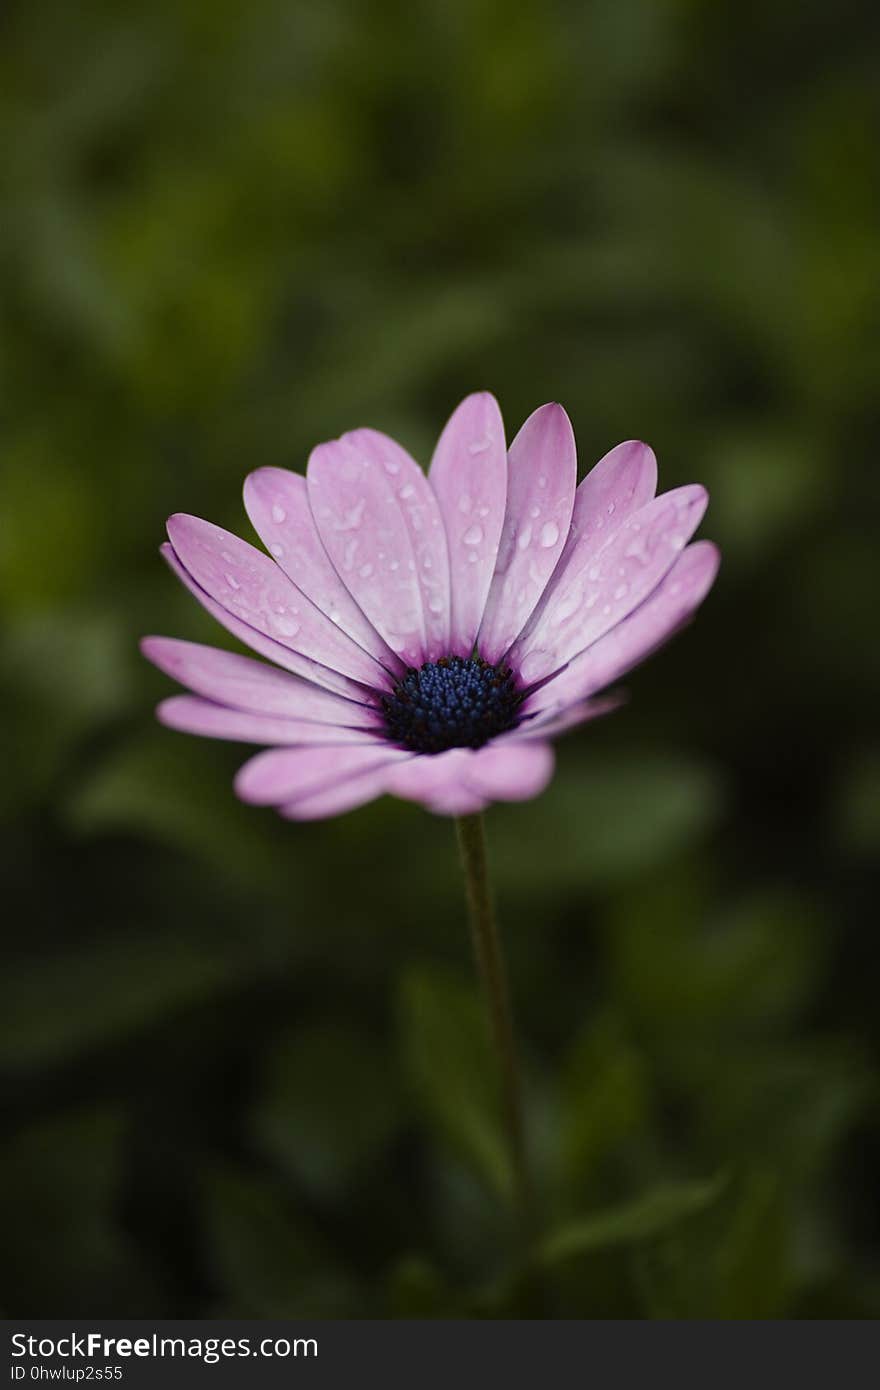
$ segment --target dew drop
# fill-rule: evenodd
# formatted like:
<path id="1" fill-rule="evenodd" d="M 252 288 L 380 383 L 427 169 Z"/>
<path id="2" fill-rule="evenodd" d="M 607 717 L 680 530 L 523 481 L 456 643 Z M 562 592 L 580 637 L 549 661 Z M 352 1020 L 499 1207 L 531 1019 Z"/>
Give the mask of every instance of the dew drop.
<path id="1" fill-rule="evenodd" d="M 539 679 L 547 670 L 550 664 L 550 653 L 543 650 L 535 650 L 528 653 L 522 661 L 520 669 L 520 676 L 526 683 Z"/>
<path id="2" fill-rule="evenodd" d="M 369 578 L 373 572 L 373 566 L 371 563 L 367 563 L 359 568 L 359 573 L 362 578 Z"/>
<path id="3" fill-rule="evenodd" d="M 240 583 L 232 573 L 226 573 L 224 577 L 228 585 L 232 590 L 236 590 L 240 588 Z"/>
<path id="4" fill-rule="evenodd" d="M 428 602 L 428 608 L 434 615 L 442 613 L 444 605 L 442 599 L 437 596 L 432 596 Z"/>
<path id="5" fill-rule="evenodd" d="M 285 522 L 287 515 L 285 510 L 280 504 L 276 503 L 272 507 L 271 515 L 274 522 L 278 524 L 281 524 Z"/>
<path id="6" fill-rule="evenodd" d="M 539 517 L 541 509 L 539 506 L 535 505 L 530 510 L 530 515 L 533 520 Z"/>
<path id="7" fill-rule="evenodd" d="M 476 563 L 479 558 L 476 551 L 472 550 L 468 553 L 467 560 L 471 563 Z"/>
<path id="8" fill-rule="evenodd" d="M 413 497 L 415 493 L 415 487 L 411 484 L 407 484 L 399 489 L 399 497 L 403 500 L 407 500 Z"/>
<path id="9" fill-rule="evenodd" d="M 624 598 L 628 592 L 628 584 L 621 584 L 615 589 L 614 594 L 615 600 L 619 600 Z"/>
<path id="10" fill-rule="evenodd" d="M 387 472 L 392 475 L 399 473 L 401 467 L 399 460 L 390 457 L 386 457 L 384 461 L 384 466 Z"/>
<path id="11" fill-rule="evenodd" d="M 532 538 L 532 528 L 528 524 L 519 535 L 517 541 L 518 548 L 521 550 L 527 549 L 531 542 Z"/>
<path id="12" fill-rule="evenodd" d="M 270 553 L 277 558 L 283 557 L 284 552 L 284 546 L 278 543 L 275 543 L 270 546 Z"/>
<path id="13" fill-rule="evenodd" d="M 472 457 L 488 451 L 492 443 L 492 437 L 487 435 L 479 439 L 471 442 L 468 446 L 468 452 Z"/>
<path id="14" fill-rule="evenodd" d="M 468 529 L 464 534 L 462 538 L 464 544 L 470 546 L 478 545 L 483 540 L 483 529 L 479 524 L 475 524 Z"/>
<path id="15" fill-rule="evenodd" d="M 458 507 L 462 513 L 467 514 L 472 510 L 473 502 L 469 494 L 465 493 L 459 498 Z"/>
<path id="16" fill-rule="evenodd" d="M 292 638 L 299 632 L 300 626 L 296 621 L 284 615 L 278 615 L 274 617 L 273 622 L 276 629 L 281 635 Z"/>
<path id="17" fill-rule="evenodd" d="M 542 547 L 549 548 L 555 545 L 559 538 L 559 529 L 557 524 L 552 521 L 548 521 L 543 527 L 540 534 L 540 543 Z"/>
<path id="18" fill-rule="evenodd" d="M 555 608 L 552 615 L 551 622 L 554 627 L 559 627 L 577 612 L 580 607 L 581 600 L 578 594 L 572 594 L 558 604 Z"/>
<path id="19" fill-rule="evenodd" d="M 357 530 L 361 524 L 366 506 L 366 498 L 361 498 L 354 506 L 344 512 L 342 520 L 335 523 L 335 530 L 340 531 Z"/>

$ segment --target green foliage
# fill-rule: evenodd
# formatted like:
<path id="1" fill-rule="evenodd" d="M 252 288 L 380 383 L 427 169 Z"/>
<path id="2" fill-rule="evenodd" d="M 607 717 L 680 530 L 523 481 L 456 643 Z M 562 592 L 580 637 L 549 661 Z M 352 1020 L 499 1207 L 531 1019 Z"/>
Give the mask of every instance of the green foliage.
<path id="1" fill-rule="evenodd" d="M 229 4 L 198 0 L 7 4 L 0 48 L 0 314 L 0 651 L 3 967 L 0 971 L 0 1221 L 5 1235 L 0 1307 L 11 1316 L 315 1315 L 747 1318 L 877 1317 L 880 1134 L 875 861 L 880 840 L 876 615 L 879 241 L 876 20 L 868 0 L 730 7 L 699 0 L 441 0 Z M 560 399 L 573 416 L 582 470 L 621 438 L 644 437 L 658 450 L 663 487 L 702 479 L 713 496 L 704 529 L 723 549 L 720 581 L 694 626 L 629 680 L 622 710 L 559 743 L 557 779 L 536 803 L 492 809 L 487 830 L 527 1074 L 530 1135 L 545 1240 L 566 1251 L 537 1282 L 516 1252 L 494 1068 L 471 964 L 450 825 L 390 800 L 325 825 L 295 826 L 235 801 L 229 781 L 246 752 L 156 728 L 151 707 L 173 687 L 139 658 L 137 637 L 155 631 L 229 644 L 158 560 L 165 516 L 184 509 L 250 534 L 239 503 L 243 473 L 267 463 L 302 469 L 313 444 L 364 423 L 391 431 L 423 461 L 457 398 L 483 385 L 497 392 L 511 433 L 541 401 Z"/>

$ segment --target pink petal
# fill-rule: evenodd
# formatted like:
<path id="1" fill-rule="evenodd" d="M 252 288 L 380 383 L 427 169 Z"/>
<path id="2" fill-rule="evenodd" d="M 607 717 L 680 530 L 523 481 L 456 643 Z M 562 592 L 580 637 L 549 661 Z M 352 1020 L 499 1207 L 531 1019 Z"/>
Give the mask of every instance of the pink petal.
<path id="1" fill-rule="evenodd" d="M 250 474 L 244 484 L 245 507 L 254 528 L 279 566 L 325 615 L 379 662 L 397 674 L 402 673 L 403 665 L 380 636 L 350 595 L 331 562 L 319 536 L 308 500 L 306 479 L 302 475 L 277 467 L 264 467 Z"/>
<path id="2" fill-rule="evenodd" d="M 196 582 L 180 562 L 170 544 L 166 542 L 160 548 L 160 552 L 175 575 L 211 615 L 241 642 L 284 669 L 329 690 L 336 691 L 355 701 L 362 702 L 370 698 L 362 686 L 335 672 L 295 652 L 234 616 L 207 594 Z"/>
<path id="3" fill-rule="evenodd" d="M 529 799 L 544 789 L 552 775 L 555 758 L 550 744 L 536 742 L 513 744 L 500 740 L 479 750 L 454 749 L 435 756 L 420 756 L 389 771 L 387 789 L 397 796 L 420 803 L 436 813 L 457 816 L 476 813 L 491 802 Z"/>
<path id="4" fill-rule="evenodd" d="M 144 655 L 163 672 L 198 694 L 212 701 L 257 714 L 309 719 L 335 725 L 375 727 L 377 716 L 368 708 L 244 656 L 203 645 L 171 638 L 153 636 L 142 639 L 141 648 Z"/>
<path id="5" fill-rule="evenodd" d="M 502 737 L 503 741 L 544 740 L 557 737 L 574 728 L 619 709 L 625 701 L 622 694 L 599 699 L 582 700 L 575 704 L 559 706 L 555 702 L 545 708 L 541 707 L 536 715 Z"/>
<path id="6" fill-rule="evenodd" d="M 320 793 L 361 772 L 370 771 L 409 759 L 412 755 L 402 750 L 370 744 L 356 747 L 328 747 L 274 748 L 257 754 L 240 768 L 235 780 L 235 791 L 242 800 L 253 804 L 281 806 Z"/>
<path id="7" fill-rule="evenodd" d="M 581 566 L 570 566 L 565 574 L 553 582 L 552 591 L 510 652 L 510 661 L 528 684 L 552 674 L 630 614 L 651 594 L 674 563 L 703 516 L 708 500 L 705 489 L 696 484 L 665 493 L 626 519 L 605 544 Z"/>
<path id="8" fill-rule="evenodd" d="M 575 440 L 568 416 L 559 404 L 548 404 L 535 411 L 525 422 L 509 448 L 507 507 L 493 578 L 478 640 L 481 655 L 493 664 L 500 659 L 520 633 L 551 576 L 568 537 L 575 492 L 577 464 Z"/>
<path id="9" fill-rule="evenodd" d="M 348 812 L 366 804 L 384 794 L 386 790 L 387 770 L 382 767 L 369 771 L 360 773 L 331 787 L 296 801 L 284 804 L 279 809 L 282 816 L 295 821 L 320 820 Z"/>
<path id="10" fill-rule="evenodd" d="M 516 744 L 500 739 L 473 753 L 465 774 L 468 785 L 489 800 L 516 801 L 531 799 L 544 790 L 552 777 L 555 760 L 554 751 L 551 744 L 544 742 L 525 742 Z"/>
<path id="11" fill-rule="evenodd" d="M 631 440 L 615 446 L 596 463 L 577 488 L 572 519 L 572 541 L 583 540 L 592 537 L 599 544 L 629 515 L 645 506 L 655 496 L 657 480 L 657 463 L 653 450 L 641 441 Z"/>
<path id="12" fill-rule="evenodd" d="M 349 593 L 392 650 L 407 664 L 415 666 L 447 652 L 449 625 L 449 569 L 445 533 L 439 507 L 425 476 L 410 455 L 390 438 L 370 429 L 360 429 L 318 446 L 310 455 L 307 478 L 309 501 L 321 540 Z"/>
<path id="13" fill-rule="evenodd" d="M 390 682 L 384 669 L 325 616 L 267 555 L 232 534 L 200 518 L 178 514 L 168 520 L 168 534 L 176 554 L 195 582 L 234 616 L 293 651 L 366 685 L 387 687 Z"/>
<path id="14" fill-rule="evenodd" d="M 304 719 L 290 719 L 245 711 L 224 706 L 198 696 L 181 695 L 167 698 L 157 707 L 157 718 L 166 726 L 180 731 L 203 736 L 268 745 L 330 745 L 375 743 L 379 730 L 374 734 L 367 730 Z"/>
<path id="15" fill-rule="evenodd" d="M 522 708 L 525 714 L 533 710 L 555 709 L 583 699 L 607 686 L 657 649 L 687 621 L 705 597 L 714 582 L 720 562 L 718 550 L 711 542 L 701 541 L 688 546 L 661 583 L 644 603 L 593 645 L 574 659 L 566 668 L 527 699 Z"/>
<path id="16" fill-rule="evenodd" d="M 474 755 L 472 750 L 452 749 L 437 755 L 415 757 L 408 762 L 390 770 L 387 777 L 387 790 L 402 799 L 413 801 L 438 814 L 453 816 L 473 814 L 484 809 L 488 800 L 466 783 L 465 770 L 469 761 Z"/>
<path id="17" fill-rule="evenodd" d="M 503 420 L 496 400 L 487 392 L 467 396 L 451 416 L 436 446 L 429 475 L 444 521 L 449 551 L 452 609 L 449 654 L 470 657 L 480 627 L 494 571 L 505 513 L 507 485 L 507 468 Z"/>

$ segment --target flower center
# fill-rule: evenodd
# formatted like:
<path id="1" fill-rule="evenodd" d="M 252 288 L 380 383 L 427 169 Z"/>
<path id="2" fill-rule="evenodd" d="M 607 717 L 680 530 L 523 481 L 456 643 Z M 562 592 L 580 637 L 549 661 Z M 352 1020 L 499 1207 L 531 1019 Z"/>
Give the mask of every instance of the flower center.
<path id="1" fill-rule="evenodd" d="M 517 710 L 522 699 L 509 668 L 491 665 L 479 657 L 465 658 L 451 656 L 410 669 L 382 702 L 388 734 L 394 741 L 418 753 L 432 754 L 458 747 L 479 748 L 495 736 L 515 726 Z"/>

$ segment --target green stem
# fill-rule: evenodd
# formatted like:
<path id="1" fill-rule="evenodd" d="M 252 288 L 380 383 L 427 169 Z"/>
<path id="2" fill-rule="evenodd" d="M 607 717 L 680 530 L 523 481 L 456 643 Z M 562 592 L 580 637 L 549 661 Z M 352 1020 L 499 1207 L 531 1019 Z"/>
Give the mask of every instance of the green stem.
<path id="1" fill-rule="evenodd" d="M 528 1240 L 534 1233 L 533 1194 L 528 1165 L 523 1116 L 522 1089 L 504 955 L 495 920 L 489 883 L 484 822 L 481 813 L 457 818 L 456 828 L 465 881 L 474 950 L 488 1008 L 491 1031 L 500 1066 L 504 1120 L 509 1145 L 516 1198 L 522 1214 L 524 1233 Z"/>

